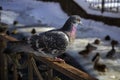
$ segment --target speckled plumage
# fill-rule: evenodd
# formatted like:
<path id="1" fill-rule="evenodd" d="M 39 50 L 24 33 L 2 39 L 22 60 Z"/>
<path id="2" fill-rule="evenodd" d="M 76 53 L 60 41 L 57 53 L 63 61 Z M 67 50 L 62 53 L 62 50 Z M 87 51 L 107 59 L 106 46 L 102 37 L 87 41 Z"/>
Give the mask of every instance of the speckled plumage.
<path id="1" fill-rule="evenodd" d="M 52 55 L 57 55 L 57 53 L 63 53 L 68 45 L 69 43 L 69 38 L 65 33 L 60 31 L 53 30 L 51 31 L 45 32 L 38 35 L 35 35 L 30 38 L 30 44 L 31 44 L 33 49 L 39 51 L 45 51 L 43 52 L 50 54 L 48 53 L 52 53 Z"/>
<path id="2" fill-rule="evenodd" d="M 44 52 L 44 54 L 49 56 L 51 57 L 55 57 L 65 52 L 66 49 L 70 42 L 74 41 L 75 37 L 76 31 L 77 28 L 76 28 L 80 22 L 80 17 L 76 15 L 74 15 L 70 17 L 66 22 L 62 28 L 48 31 L 41 33 L 38 35 L 34 35 L 29 38 L 28 43 L 34 51 L 39 52 L 39 54 Z M 22 46 L 21 47 L 24 45 L 20 44 L 18 44 Z M 19 49 L 18 50 L 19 52 Z M 29 50 L 30 52 L 30 49 Z"/>

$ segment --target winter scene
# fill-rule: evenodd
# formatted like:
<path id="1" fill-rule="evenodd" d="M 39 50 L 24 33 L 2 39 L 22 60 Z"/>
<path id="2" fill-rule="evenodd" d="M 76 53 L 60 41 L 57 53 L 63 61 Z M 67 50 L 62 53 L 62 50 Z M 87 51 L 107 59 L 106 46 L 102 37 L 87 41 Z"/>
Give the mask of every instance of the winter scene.
<path id="1" fill-rule="evenodd" d="M 120 22 L 120 0 L 0 0 L 0 80 L 120 80 Z"/>

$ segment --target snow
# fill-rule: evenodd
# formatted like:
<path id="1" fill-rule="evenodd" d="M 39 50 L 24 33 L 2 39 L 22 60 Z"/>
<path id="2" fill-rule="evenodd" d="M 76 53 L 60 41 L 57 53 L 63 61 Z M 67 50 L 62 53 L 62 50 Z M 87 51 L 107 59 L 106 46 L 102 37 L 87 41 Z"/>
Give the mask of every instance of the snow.
<path id="1" fill-rule="evenodd" d="M 110 42 L 111 41 L 105 41 L 104 38 L 106 35 L 110 35 L 112 39 L 118 40 L 119 42 L 120 43 L 120 37 L 118 37 L 120 33 L 120 28 L 119 28 L 115 26 L 110 26 L 105 24 L 101 22 L 97 22 L 89 19 L 83 19 L 82 17 L 83 26 L 78 26 L 77 34 L 77 38 L 75 41 L 67 50 L 68 55 L 71 55 L 79 64 L 83 66 L 83 67 L 89 74 L 98 78 L 100 79 L 98 80 L 119 80 L 120 78 L 119 74 L 120 72 L 120 49 L 120 44 L 119 45 L 115 47 L 116 51 L 115 58 L 114 60 L 108 59 L 105 58 L 106 53 L 111 49 Z M 43 2 L 32 0 L 18 0 L 6 1 L 2 0 L 4 1 L 0 1 L 0 6 L 1 4 L 4 10 L 2 12 L 2 22 L 6 22 L 6 23 L 10 24 L 10 28 L 17 29 L 19 33 L 23 33 L 25 36 L 29 36 L 30 35 L 30 31 L 34 28 L 36 29 L 38 33 L 50 30 L 56 28 L 60 28 L 65 22 L 69 16 L 65 13 L 62 10 L 59 4 L 60 3 L 48 2 Z M 100 53 L 102 57 L 101 62 L 105 63 L 107 66 L 108 67 L 108 71 L 104 74 L 100 74 L 95 70 L 93 68 L 93 62 L 92 64 L 91 59 L 95 54 L 96 52 L 100 52 Z M 83 50 L 88 43 L 94 43 L 92 42 L 96 39 L 100 39 L 101 41 L 100 45 L 93 45 L 97 47 L 97 50 L 96 50 L 89 54 L 87 58 L 85 58 L 77 53 L 82 50 Z M 16 20 L 20 23 L 16 26 L 12 26 L 12 24 L 14 20 Z M 111 17 L 113 17 L 113 15 L 114 14 L 104 13 L 107 14 Z M 118 15 L 117 13 L 114 17 L 118 17 Z M 84 0 L 73 0 L 76 1 L 82 1 Z M 95 11 L 96 15 L 97 14 L 99 13 L 101 15 L 100 13 Z M 88 10 L 88 12 L 90 11 L 91 13 L 94 11 Z M 38 24 L 38 25 L 34 25 L 34 24 Z M 25 26 L 25 25 L 29 25 L 29 26 Z M 44 25 L 39 25 L 41 24 L 43 24 Z M 31 24 L 33 26 L 30 26 Z M 84 6 L 84 1 L 83 3 Z"/>
<path id="2" fill-rule="evenodd" d="M 41 20 L 42 18 L 42 23 L 45 24 L 46 24 L 47 21 L 47 25 L 48 24 L 52 26 L 61 26 L 61 23 L 62 25 L 65 21 L 63 19 L 67 18 L 67 15 L 61 11 L 60 12 L 61 9 L 59 4 L 57 3 L 41 3 L 41 5 L 32 10 L 27 12 L 30 16 L 34 16 L 36 20 Z M 37 10 L 39 13 L 36 13 Z M 48 18 L 50 19 L 52 20 L 48 20 Z M 40 9 L 41 7 L 42 9 L 43 10 Z M 47 6 L 42 6 L 45 5 Z M 54 7 L 55 6 L 57 7 Z"/>
<path id="3" fill-rule="evenodd" d="M 20 18 L 16 20 L 19 20 L 20 23 L 26 24 L 26 22 L 27 21 L 28 21 L 27 24 L 33 23 L 34 24 L 36 20 L 41 22 L 41 18 L 42 20 L 42 24 L 48 24 L 52 26 L 54 25 L 55 26 L 61 26 L 63 25 L 65 21 L 64 19 L 67 18 L 67 14 L 65 14 L 65 13 L 61 11 L 61 7 L 60 7 L 59 3 L 49 3 L 51 2 L 44 3 L 39 1 L 39 2 L 29 0 L 27 1 L 28 0 L 23 1 L 25 0 L 21 1 L 18 0 L 14 1 L 14 0 L 11 2 L 4 3 L 2 0 L 2 2 L 0 2 L 4 4 L 1 4 L 2 5 L 4 10 L 9 10 L 9 9 L 17 13 L 19 13 L 19 16 L 22 16 L 17 18 Z M 23 18 L 25 19 L 24 21 L 23 19 L 21 21 L 21 18 Z M 21 7 L 21 4 L 25 4 L 23 5 Z M 28 17 L 27 18 L 25 18 L 23 16 Z M 48 20 L 48 18 L 50 19 L 52 20 Z M 32 16 L 30 17 L 29 17 L 26 16 Z M 32 18 L 30 19 L 29 19 L 28 18 Z M 26 19 L 28 19 L 29 20 L 26 20 Z M 29 22 L 32 21 L 34 22 Z M 59 9 L 59 13 L 58 11 Z M 35 21 L 34 19 L 35 17 Z M 45 5 L 47 6 L 44 6 Z M 54 7 L 55 6 L 57 7 Z M 55 24 L 56 23 L 58 24 Z"/>
<path id="4" fill-rule="evenodd" d="M 18 15 L 19 14 L 14 13 L 16 12 L 6 11 L 0 11 L 1 13 L 1 18 L 2 22 L 5 22 L 9 24 L 12 24 L 14 20 L 15 20 Z M 9 13 L 9 14 L 8 15 L 8 13 Z"/>
<path id="5" fill-rule="evenodd" d="M 95 76 L 98 78 L 100 79 L 98 80 L 119 80 L 120 78 L 118 74 L 120 73 L 120 66 L 119 61 L 120 53 L 119 55 L 120 49 L 120 47 L 117 47 L 116 50 L 117 52 L 115 56 L 117 56 L 114 58 L 116 58 L 115 60 L 107 59 L 105 57 L 106 54 L 111 48 L 109 44 L 111 43 L 105 44 L 106 43 L 103 39 L 101 43 L 101 44 L 97 46 L 98 45 L 93 45 L 97 47 L 97 50 L 94 51 L 87 56 L 89 57 L 84 58 L 83 56 L 78 54 L 78 52 L 84 49 L 88 42 L 89 43 L 93 43 L 93 41 L 97 38 L 82 38 L 84 39 L 79 38 L 81 39 L 76 39 L 76 40 L 72 46 L 71 45 L 70 49 L 67 50 L 68 54 L 75 58 L 78 63 L 85 69 L 83 70 L 86 70 L 90 75 Z M 93 69 L 93 62 L 92 64 L 91 60 L 93 57 L 97 52 L 100 52 L 100 54 L 102 58 L 100 61 L 105 64 L 107 65 L 108 69 L 108 71 L 103 74 L 100 73 Z"/>
<path id="6" fill-rule="evenodd" d="M 84 0 L 74 0 L 74 2 L 75 2 L 81 7 L 89 14 L 99 15 L 103 16 L 112 17 L 120 18 L 120 13 L 113 13 L 107 12 L 101 13 L 101 11 L 95 10 L 90 9 L 89 7 L 89 3 L 88 3 Z M 90 0 L 90 2 L 94 1 L 96 0 Z M 119 3 L 118 7 L 120 5 Z M 107 6 L 109 5 L 108 3 Z M 99 6 L 98 4 L 97 6 Z M 112 5 L 112 4 L 111 3 L 111 5 Z M 106 5 L 105 4 L 105 6 L 106 6 Z"/>

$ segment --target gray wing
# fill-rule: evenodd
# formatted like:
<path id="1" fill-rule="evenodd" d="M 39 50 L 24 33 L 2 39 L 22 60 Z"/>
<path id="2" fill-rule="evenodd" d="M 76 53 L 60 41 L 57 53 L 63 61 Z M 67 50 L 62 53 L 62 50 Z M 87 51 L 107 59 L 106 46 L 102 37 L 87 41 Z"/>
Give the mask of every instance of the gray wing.
<path id="1" fill-rule="evenodd" d="M 55 57 L 53 56 L 58 56 L 59 55 L 65 51 L 67 46 L 68 46 L 69 40 L 68 36 L 63 32 L 61 31 L 52 30 L 52 31 L 45 32 L 38 35 L 39 36 L 36 35 L 32 36 L 30 40 L 31 42 L 29 43 L 31 43 L 33 48 L 36 50 L 42 49 L 42 51 L 44 51 L 47 55 L 51 56 Z"/>

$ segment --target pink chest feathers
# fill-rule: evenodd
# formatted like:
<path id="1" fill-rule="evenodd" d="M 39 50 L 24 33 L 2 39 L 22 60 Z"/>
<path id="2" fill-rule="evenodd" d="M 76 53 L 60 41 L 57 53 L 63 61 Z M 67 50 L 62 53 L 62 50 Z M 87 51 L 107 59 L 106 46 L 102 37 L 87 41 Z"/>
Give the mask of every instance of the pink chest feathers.
<path id="1" fill-rule="evenodd" d="M 70 33 L 70 37 L 71 41 L 75 41 L 74 40 L 76 36 L 76 27 L 73 26 L 71 32 Z"/>
<path id="2" fill-rule="evenodd" d="M 70 32 L 70 36 L 73 37 L 76 35 L 76 27 L 72 27 L 72 31 Z"/>

